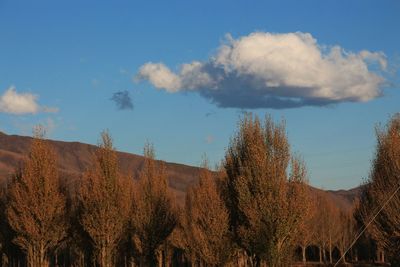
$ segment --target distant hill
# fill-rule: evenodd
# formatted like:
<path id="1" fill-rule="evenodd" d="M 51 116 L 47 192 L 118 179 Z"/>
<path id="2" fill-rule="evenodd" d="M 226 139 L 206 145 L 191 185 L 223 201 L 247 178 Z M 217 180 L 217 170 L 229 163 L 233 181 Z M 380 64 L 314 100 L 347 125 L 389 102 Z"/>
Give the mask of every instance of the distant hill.
<path id="1" fill-rule="evenodd" d="M 79 178 L 81 173 L 87 169 L 90 165 L 96 146 L 77 142 L 66 142 L 49 140 L 55 151 L 58 156 L 58 160 L 59 168 L 65 178 L 75 179 Z M 7 135 L 0 132 L 0 182 L 4 181 L 13 174 L 14 170 L 22 161 L 29 151 L 32 138 L 23 136 L 11 135 Z M 166 163 L 166 169 L 170 187 L 176 192 L 178 200 L 183 201 L 186 189 L 189 185 L 194 184 L 197 180 L 199 168 L 180 164 L 170 163 Z M 121 152 L 117 152 L 121 171 L 125 174 L 130 176 L 137 177 L 144 161 L 143 156 Z"/>
<path id="2" fill-rule="evenodd" d="M 358 197 L 360 195 L 363 188 L 363 186 L 358 186 L 358 187 L 347 190 L 330 190 L 326 191 L 327 193 L 335 195 L 335 196 L 339 196 L 343 198 L 349 200 L 347 201 L 353 202 L 357 196 Z"/>
<path id="3" fill-rule="evenodd" d="M 91 145 L 78 142 L 66 142 L 49 140 L 58 156 L 58 162 L 60 170 L 67 181 L 72 181 L 79 178 L 81 173 L 87 169 L 90 165 L 96 146 Z M 19 165 L 28 153 L 32 139 L 31 137 L 12 135 L 8 135 L 0 132 L 0 182 L 4 182 L 14 171 Z M 165 162 L 168 179 L 170 188 L 174 191 L 180 204 L 184 202 L 185 193 L 188 187 L 196 183 L 200 168 L 196 167 L 173 163 Z M 144 161 L 143 156 L 122 152 L 117 152 L 121 171 L 125 174 L 130 176 L 137 177 Z M 336 202 L 339 207 L 344 208 L 348 208 L 360 192 L 359 188 L 349 190 L 327 191 L 315 188 L 311 188 L 317 194 L 326 194 Z"/>

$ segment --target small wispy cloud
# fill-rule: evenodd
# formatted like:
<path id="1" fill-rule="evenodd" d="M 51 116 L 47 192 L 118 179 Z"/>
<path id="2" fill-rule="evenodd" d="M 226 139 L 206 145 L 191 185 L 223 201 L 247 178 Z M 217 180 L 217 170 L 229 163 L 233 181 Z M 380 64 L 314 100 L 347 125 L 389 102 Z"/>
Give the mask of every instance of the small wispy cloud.
<path id="1" fill-rule="evenodd" d="M 137 81 L 144 80 L 148 81 L 156 88 L 170 93 L 185 92 L 196 92 L 221 107 L 252 108 L 291 108 L 305 106 L 323 106 L 343 102 L 363 102 L 371 100 L 382 95 L 382 87 L 386 81 L 383 75 L 387 70 L 387 58 L 382 52 L 373 52 L 365 50 L 358 52 L 348 51 L 337 45 L 329 46 L 318 44 L 316 39 L 309 33 L 296 32 L 292 33 L 281 33 L 255 32 L 248 35 L 235 39 L 228 35 L 224 44 L 219 47 L 216 54 L 204 62 L 194 61 L 182 64 L 179 70 L 175 72 L 162 63 L 149 62 L 141 66 L 135 78 Z"/>
<path id="2" fill-rule="evenodd" d="M 5 113 L 18 115 L 29 114 L 35 114 L 40 112 L 49 113 L 55 113 L 60 110 L 56 107 L 48 107 L 39 105 L 38 102 L 39 96 L 35 94 L 27 93 L 18 93 L 15 87 L 11 85 L 0 97 L 0 112 Z"/>
<path id="3" fill-rule="evenodd" d="M 116 105 L 119 110 L 132 110 L 134 106 L 133 107 L 133 103 L 129 93 L 127 90 L 123 90 L 125 91 L 120 91 L 116 92 L 112 95 L 111 100 L 115 102 Z"/>

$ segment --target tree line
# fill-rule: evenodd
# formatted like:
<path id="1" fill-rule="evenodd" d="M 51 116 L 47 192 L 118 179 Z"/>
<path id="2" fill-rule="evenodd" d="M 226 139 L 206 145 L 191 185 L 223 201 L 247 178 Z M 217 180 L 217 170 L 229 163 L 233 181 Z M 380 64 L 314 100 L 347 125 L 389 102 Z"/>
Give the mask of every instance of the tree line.
<path id="1" fill-rule="evenodd" d="M 0 205 L 0 218 L 2 266 L 26 266 L 30 267 L 65 266 L 97 266 L 101 267 L 122 266 L 288 266 L 293 262 L 315 261 L 332 265 L 341 257 L 343 264 L 347 261 L 384 261 L 383 255 L 387 255 L 387 261 L 396 262 L 400 249 L 399 221 L 400 194 L 391 194 L 400 182 L 400 115 L 393 116 L 386 127 L 377 130 L 377 147 L 370 178 L 363 187 L 361 196 L 350 209 L 339 208 L 327 195 L 316 193 L 309 188 L 305 163 L 299 156 L 291 152 L 284 121 L 276 123 L 269 115 L 262 120 L 248 113 L 240 119 L 237 130 L 231 139 L 223 161 L 215 171 L 210 171 L 206 159 L 202 164 L 197 183 L 188 189 L 184 205 L 179 205 L 169 187 L 164 163 L 156 160 L 154 147 L 147 143 L 144 148 L 144 162 L 138 177 L 124 176 L 119 168 L 118 160 L 111 136 L 106 131 L 101 134 L 101 140 L 92 158 L 92 163 L 73 186 L 67 186 L 58 170 L 56 154 L 45 138 L 41 129 L 36 131 L 29 154 L 2 189 Z M 370 224 L 371 218 L 387 201 L 387 195 L 392 195 L 391 203 L 381 210 L 379 216 Z M 368 224 L 369 228 L 355 245 L 349 249 L 360 230 Z"/>

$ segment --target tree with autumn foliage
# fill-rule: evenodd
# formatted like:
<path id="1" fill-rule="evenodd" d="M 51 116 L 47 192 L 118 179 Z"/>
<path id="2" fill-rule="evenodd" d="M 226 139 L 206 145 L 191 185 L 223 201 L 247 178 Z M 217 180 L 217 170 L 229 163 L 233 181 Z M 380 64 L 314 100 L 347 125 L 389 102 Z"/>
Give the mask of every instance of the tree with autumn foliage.
<path id="1" fill-rule="evenodd" d="M 103 132 L 101 135 L 102 140 L 97 149 L 94 156 L 93 164 L 83 175 L 81 184 L 78 193 L 78 220 L 83 230 L 88 237 L 93 248 L 94 259 L 100 267 L 110 267 L 115 265 L 116 250 L 122 238 L 126 234 L 132 201 L 132 183 L 131 179 L 122 175 L 119 170 L 117 156 L 113 146 L 112 140 L 108 132 Z"/>
<path id="2" fill-rule="evenodd" d="M 239 129 L 232 140 L 225 157 L 225 167 L 227 175 L 227 189 L 228 194 L 225 199 L 230 212 L 230 221 L 238 243 L 249 254 L 253 264 L 259 264 L 261 260 L 265 260 L 269 266 L 281 266 L 286 265 L 294 248 L 295 242 L 300 228 L 308 214 L 307 178 L 305 166 L 302 161 L 295 157 L 291 156 L 284 123 L 275 124 L 269 115 L 262 124 L 257 116 L 246 114 L 239 123 Z"/>
<path id="3" fill-rule="evenodd" d="M 319 252 L 320 262 L 324 261 L 325 262 L 333 263 L 333 252 L 335 245 L 337 241 L 340 230 L 340 219 L 339 221 L 340 212 L 339 208 L 335 204 L 330 197 L 325 195 L 321 195 L 317 197 L 317 212 L 316 216 L 315 225 L 314 225 L 316 234 L 315 241 L 319 248 Z M 325 255 L 327 251 L 328 255 Z"/>
<path id="4" fill-rule="evenodd" d="M 349 257 L 352 256 L 353 252 L 350 247 L 356 237 L 357 233 L 356 223 L 353 215 L 354 211 L 353 208 L 348 210 L 341 210 L 339 213 L 339 229 L 336 242 L 339 253 L 339 257 L 343 257 L 342 258 L 341 262 L 346 263 L 346 255 Z M 348 248 L 351 253 L 347 253 Z"/>
<path id="5" fill-rule="evenodd" d="M 200 172 L 199 181 L 198 185 L 190 188 L 186 195 L 185 210 L 185 231 L 189 240 L 188 244 L 190 251 L 204 263 L 208 266 L 224 266 L 231 258 L 233 251 L 232 233 L 229 228 L 229 214 L 224 202 L 217 187 L 216 178 L 208 169 L 208 163 L 205 161 Z"/>
<path id="6" fill-rule="evenodd" d="M 303 223 L 299 229 L 298 241 L 297 242 L 301 249 L 302 263 L 306 263 L 307 259 L 306 254 L 306 250 L 308 246 L 312 245 L 315 241 L 316 237 L 316 233 L 315 229 L 317 218 L 317 199 L 316 197 L 311 195 L 311 190 L 308 190 L 308 199 L 309 203 L 307 204 L 309 207 L 308 216 L 305 218 Z"/>
<path id="7" fill-rule="evenodd" d="M 6 210 L 7 222 L 15 234 L 13 241 L 16 244 L 26 253 L 27 265 L 31 267 L 41 266 L 42 267 L 49 266 L 52 254 L 57 247 L 67 235 L 67 218 L 66 197 L 61 188 L 59 174 L 57 167 L 57 161 L 56 154 L 44 138 L 44 130 L 40 127 L 36 129 L 30 152 L 20 169 L 16 172 L 9 185 Z"/>
<path id="8" fill-rule="evenodd" d="M 368 232 L 376 242 L 378 247 L 383 248 L 390 253 L 392 263 L 400 264 L 400 191 L 400 114 L 397 114 L 392 117 L 384 128 L 377 128 L 377 144 L 371 172 L 369 179 L 363 189 L 357 214 L 363 223 L 368 226 Z M 382 207 L 382 209 L 375 219 L 372 218 Z"/>
<path id="9" fill-rule="evenodd" d="M 177 222 L 178 217 L 173 196 L 169 190 L 165 166 L 163 163 L 155 160 L 155 153 L 152 145 L 146 144 L 144 148 L 144 160 L 143 167 L 140 174 L 138 182 L 135 187 L 134 198 L 134 208 L 130 220 L 132 235 L 132 241 L 135 255 L 140 266 L 155 266 L 157 263 L 157 253 L 159 248 L 172 232 Z"/>

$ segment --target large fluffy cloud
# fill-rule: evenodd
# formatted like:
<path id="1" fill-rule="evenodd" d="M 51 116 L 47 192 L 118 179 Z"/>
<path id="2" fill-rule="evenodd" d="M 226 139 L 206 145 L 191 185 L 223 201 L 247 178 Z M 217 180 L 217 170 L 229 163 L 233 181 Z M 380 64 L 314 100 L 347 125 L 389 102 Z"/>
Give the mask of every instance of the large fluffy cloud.
<path id="1" fill-rule="evenodd" d="M 29 93 L 18 93 L 14 87 L 9 87 L 4 93 L 4 94 L 0 96 L 0 112 L 19 115 L 26 114 L 34 114 L 40 112 L 57 112 L 59 108 L 41 106 L 37 103 L 38 97 L 37 95 Z"/>
<path id="2" fill-rule="evenodd" d="M 215 55 L 204 62 L 195 61 L 181 65 L 179 71 L 174 72 L 162 63 L 145 63 L 139 70 L 136 76 L 136 80 L 148 80 L 154 87 L 173 93 L 184 91 L 197 92 L 222 107 L 257 108 L 286 108 L 310 105 L 326 105 L 345 101 L 358 102 L 364 102 L 375 98 L 381 95 L 381 89 L 384 79 L 380 73 L 385 70 L 387 64 L 385 55 L 381 52 L 360 51 L 356 53 L 347 51 L 338 46 L 323 46 L 318 44 L 311 34 L 298 32 L 294 33 L 279 34 L 260 32 L 256 32 L 237 39 L 228 36 L 226 43 L 220 46 Z"/>

